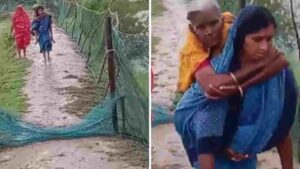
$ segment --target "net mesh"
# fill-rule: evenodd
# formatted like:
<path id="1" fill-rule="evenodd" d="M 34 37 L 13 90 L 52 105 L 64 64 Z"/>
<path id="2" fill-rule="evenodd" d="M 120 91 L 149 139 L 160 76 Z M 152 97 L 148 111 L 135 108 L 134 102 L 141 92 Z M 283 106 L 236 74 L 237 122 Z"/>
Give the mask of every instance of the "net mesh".
<path id="1" fill-rule="evenodd" d="M 35 142 L 53 139 L 60 139 L 86 137 L 91 136 L 120 134 L 132 137 L 147 146 L 148 142 L 148 36 L 147 32 L 136 34 L 127 34 L 120 31 L 118 23 L 118 16 L 107 8 L 99 11 L 90 10 L 82 5 L 72 1 L 62 0 L 44 1 L 51 12 L 59 26 L 63 28 L 77 43 L 86 60 L 86 64 L 93 76 L 95 82 L 100 89 L 102 97 L 100 104 L 96 106 L 82 119 L 80 123 L 63 128 L 53 127 L 44 127 L 25 122 L 5 111 L 0 111 L 0 145 L 19 146 Z M 114 53 L 116 90 L 112 93 L 108 92 L 108 83 L 109 85 L 105 30 L 106 26 L 105 21 L 109 15 L 113 21 L 113 27 L 112 34 Z M 113 119 L 115 112 L 117 115 L 117 125 Z"/>

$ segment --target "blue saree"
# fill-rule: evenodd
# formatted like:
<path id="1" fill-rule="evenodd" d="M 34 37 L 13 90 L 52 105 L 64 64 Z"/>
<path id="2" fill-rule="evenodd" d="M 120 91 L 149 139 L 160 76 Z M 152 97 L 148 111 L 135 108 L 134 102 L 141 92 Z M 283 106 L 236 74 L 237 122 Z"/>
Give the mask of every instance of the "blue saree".
<path id="1" fill-rule="evenodd" d="M 287 135 L 292 124 L 296 106 L 292 107 L 288 110 L 283 109 L 289 107 L 284 105 L 286 100 L 292 101 L 291 105 L 296 105 L 295 84 L 293 75 L 286 68 L 276 75 L 260 84 L 255 85 L 249 88 L 245 93 L 239 114 L 230 112 L 229 98 L 218 100 L 209 100 L 204 96 L 204 92 L 197 82 L 193 83 L 191 87 L 187 90 L 177 106 L 175 112 L 174 121 L 176 130 L 181 136 L 185 148 L 190 161 L 193 166 L 198 167 L 197 158 L 198 154 L 212 153 L 216 154 L 216 169 L 233 169 L 237 168 L 250 169 L 256 169 L 256 158 L 255 154 L 259 153 L 277 144 L 283 137 Z M 239 26 L 247 16 L 253 14 L 258 6 L 249 6 L 244 9 L 244 15 L 237 18 L 231 29 L 225 46 L 221 55 L 212 59 L 211 64 L 216 73 L 229 73 L 230 65 L 234 56 L 234 41 L 236 37 L 236 31 Z M 228 148 L 240 153 L 250 154 L 253 157 L 240 162 L 235 162 L 228 159 L 223 155 L 220 152 L 224 145 Z M 232 123 L 228 120 L 228 116 L 237 116 L 235 125 L 229 132 L 227 123 Z M 286 114 L 290 114 L 288 119 L 282 120 Z M 280 122 L 285 123 L 281 126 Z M 283 111 L 285 115 L 282 117 Z M 285 94 L 290 92 L 290 95 Z"/>
<path id="2" fill-rule="evenodd" d="M 36 31 L 37 31 L 38 35 L 38 40 L 40 48 L 40 52 L 42 53 L 47 51 L 51 51 L 52 49 L 52 43 L 50 34 L 50 30 L 52 22 L 51 16 L 49 15 L 47 15 L 37 20 L 34 20 L 32 23 L 32 29 Z"/>

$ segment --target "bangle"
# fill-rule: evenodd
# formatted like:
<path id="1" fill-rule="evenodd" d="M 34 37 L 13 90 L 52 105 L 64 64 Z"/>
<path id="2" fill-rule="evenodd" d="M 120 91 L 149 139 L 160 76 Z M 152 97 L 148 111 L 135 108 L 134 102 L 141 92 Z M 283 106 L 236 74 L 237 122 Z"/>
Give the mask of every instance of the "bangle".
<path id="1" fill-rule="evenodd" d="M 241 96 L 242 98 L 244 96 L 242 87 L 239 85 L 238 84 L 238 88 Z"/>
<path id="2" fill-rule="evenodd" d="M 233 73 L 231 72 L 230 71 L 230 75 L 236 84 L 239 85 L 239 83 L 237 79 Z"/>

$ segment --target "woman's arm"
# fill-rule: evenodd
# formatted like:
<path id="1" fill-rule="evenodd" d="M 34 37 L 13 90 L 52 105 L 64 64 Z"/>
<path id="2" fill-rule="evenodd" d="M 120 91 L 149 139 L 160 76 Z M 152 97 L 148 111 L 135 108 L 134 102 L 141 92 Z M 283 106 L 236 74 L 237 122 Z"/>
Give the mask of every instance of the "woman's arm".
<path id="1" fill-rule="evenodd" d="M 52 17 L 50 16 L 49 15 L 50 18 L 49 29 L 51 37 L 51 41 L 54 43 L 55 43 L 53 35 L 52 21 Z"/>
<path id="2" fill-rule="evenodd" d="M 235 76 L 242 88 L 242 89 L 246 89 L 250 86 L 258 83 L 263 81 L 279 72 L 288 65 L 288 63 L 282 54 L 276 51 L 276 55 L 270 56 L 266 56 L 263 60 L 255 63 L 251 63 L 245 66 L 241 69 L 233 72 Z M 216 74 L 210 66 L 206 66 L 195 73 L 196 79 L 207 94 L 208 96 L 212 96 L 217 99 L 233 95 L 239 92 L 239 88 L 238 88 L 236 83 L 233 78 L 229 75 L 225 74 Z"/>
<path id="3" fill-rule="evenodd" d="M 211 66 L 207 66 L 203 68 L 202 68 L 195 73 L 195 77 L 205 92 L 210 95 L 217 96 L 218 94 L 214 89 L 210 87 L 211 85 L 215 87 L 216 88 L 218 88 L 222 86 L 232 85 L 236 85 L 236 83 L 232 77 L 230 75 L 226 74 L 216 74 L 212 68 Z M 241 83 L 257 73 L 263 69 L 263 65 L 261 64 L 256 64 L 251 67 L 243 69 L 237 70 L 239 71 L 234 72 L 236 79 Z"/>
<path id="4" fill-rule="evenodd" d="M 268 67 L 269 66 L 266 67 L 261 71 L 244 82 L 240 85 L 243 91 L 251 86 L 262 82 L 275 75 L 281 71 L 286 67 L 288 66 L 288 62 L 284 57 L 282 54 L 281 56 L 276 59 L 272 62 L 272 68 Z M 239 92 L 240 89 L 239 89 L 237 85 L 226 86 L 226 85 L 218 88 L 214 87 L 211 87 L 211 90 L 214 90 L 215 93 L 218 93 L 218 97 L 211 97 L 214 98 L 218 99 L 221 97 L 228 96 Z"/>
<path id="5" fill-rule="evenodd" d="M 290 135 L 285 138 L 284 138 L 282 142 L 277 145 L 277 149 L 280 157 L 282 168 L 283 169 L 293 169 L 293 158 L 292 147 L 292 143 Z"/>
<path id="6" fill-rule="evenodd" d="M 11 37 L 14 37 L 14 29 L 12 24 L 11 27 L 10 33 Z"/>
<path id="7" fill-rule="evenodd" d="M 249 79 L 242 84 L 242 88 L 245 89 L 246 89 L 251 86 L 255 84 L 260 83 L 269 78 L 275 75 L 281 71 L 283 71 L 281 70 L 289 65 L 289 63 L 288 62 L 283 55 L 280 55 L 272 64 L 272 65 L 265 67 L 263 70 L 253 77 Z M 273 69 L 270 67 L 274 67 L 274 66 L 278 68 L 279 69 Z"/>
<path id="8" fill-rule="evenodd" d="M 53 34 L 52 25 L 50 25 L 50 34 L 53 41 Z"/>

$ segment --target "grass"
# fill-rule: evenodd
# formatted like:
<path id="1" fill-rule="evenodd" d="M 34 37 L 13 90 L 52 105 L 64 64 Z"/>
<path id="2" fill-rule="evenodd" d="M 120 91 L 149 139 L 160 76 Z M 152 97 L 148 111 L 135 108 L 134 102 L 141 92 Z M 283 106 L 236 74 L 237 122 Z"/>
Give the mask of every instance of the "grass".
<path id="1" fill-rule="evenodd" d="M 138 33 L 142 32 L 146 30 L 147 32 L 147 27 L 146 27 L 141 23 L 137 21 L 139 20 L 133 16 L 139 12 L 139 11 L 148 10 L 149 3 L 148 0 L 137 1 L 135 2 L 130 2 L 130 0 L 123 0 L 121 1 L 115 1 L 111 7 L 111 10 L 116 13 L 117 11 L 120 22 L 120 30 L 126 33 L 132 33 L 130 34 Z M 148 26 L 148 24 L 145 25 Z"/>
<path id="2" fill-rule="evenodd" d="M 119 21 L 119 30 L 122 32 L 129 34 L 147 33 L 148 29 L 148 21 L 143 22 L 139 22 L 139 19 L 134 16 L 141 11 L 145 12 L 149 11 L 149 1 L 147 0 L 134 1 L 128 0 L 124 0 L 120 1 L 114 1 L 110 7 L 111 12 L 117 12 L 118 17 Z M 108 1 L 106 0 L 80 0 L 80 3 L 84 4 L 85 7 L 92 10 L 99 11 L 106 9 L 108 6 Z M 148 94 L 148 88 L 149 90 L 148 81 L 148 73 L 136 73 L 134 75 L 138 83 L 146 94 Z M 99 67 L 97 62 L 97 66 L 93 65 L 92 66 L 93 68 L 97 67 Z"/>
<path id="3" fill-rule="evenodd" d="M 166 9 L 163 5 L 161 1 L 163 0 L 152 0 L 152 9 L 151 13 L 153 17 L 157 16 L 161 16 L 162 14 Z"/>
<path id="4" fill-rule="evenodd" d="M 1 35 L 0 33 L 1 40 L 0 51 L 5 51 L 0 53 L 0 97 L 1 102 L 0 103 L 0 108 L 7 111 L 11 112 L 15 115 L 20 115 L 20 112 L 24 112 L 27 107 L 26 100 L 26 96 L 22 93 L 22 89 L 25 84 L 24 78 L 26 74 L 26 70 L 30 65 L 29 61 L 16 59 L 13 52 L 8 52 L 6 49 L 9 41 L 11 43 L 8 37 L 9 30 L 10 26 L 10 19 L 5 19 L 0 22 L 0 29 Z M 7 42 L 5 43 L 2 42 Z"/>
<path id="5" fill-rule="evenodd" d="M 27 10 L 31 10 L 31 8 L 36 2 L 36 0 L 0 0 L 0 9 L 1 13 L 5 11 L 10 11 L 15 10 L 16 6 L 20 4 L 23 4 L 24 6 Z"/>
<path id="6" fill-rule="evenodd" d="M 152 12 L 151 10 L 152 17 L 154 17 L 161 16 L 164 11 L 166 11 L 166 8 L 163 6 L 162 1 L 163 0 L 152 0 Z M 159 43 L 160 39 L 159 37 L 153 36 L 152 35 L 151 42 L 151 53 L 156 53 L 155 46 Z"/>
<path id="7" fill-rule="evenodd" d="M 155 50 L 155 46 L 158 44 L 161 39 L 159 37 L 153 36 L 152 35 L 151 44 L 151 49 L 152 47 L 151 52 L 152 54 L 158 52 Z"/>
<path id="8" fill-rule="evenodd" d="M 118 18 L 119 18 L 119 22 L 120 30 L 123 32 L 133 34 L 142 32 L 148 30 L 148 23 L 142 23 L 138 22 L 138 18 L 135 17 L 136 14 L 141 11 L 148 11 L 149 9 L 149 2 L 150 1 L 146 0 L 135 1 L 125 0 L 114 1 L 110 7 L 111 12 L 117 12 Z M 99 10 L 101 11 L 105 9 L 109 6 L 109 1 L 105 0 L 80 0 L 81 4 L 82 3 L 89 9 L 97 11 Z"/>

